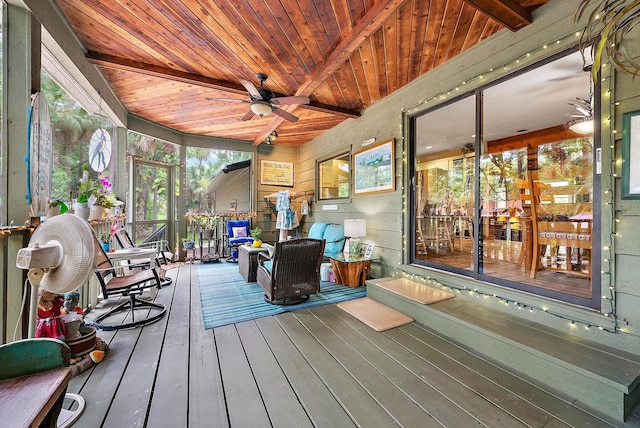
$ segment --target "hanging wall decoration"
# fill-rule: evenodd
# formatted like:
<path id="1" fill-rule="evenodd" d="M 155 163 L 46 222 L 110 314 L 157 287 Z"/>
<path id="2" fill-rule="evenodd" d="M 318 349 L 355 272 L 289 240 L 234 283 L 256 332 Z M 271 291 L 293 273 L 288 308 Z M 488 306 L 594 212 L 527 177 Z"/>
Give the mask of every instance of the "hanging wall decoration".
<path id="1" fill-rule="evenodd" d="M 109 132 L 105 129 L 99 127 L 92 135 L 89 144 L 89 162 L 92 169 L 97 172 L 103 172 L 109 165 L 111 154 L 111 138 Z"/>
<path id="2" fill-rule="evenodd" d="M 31 106 L 29 110 L 28 124 L 29 130 L 27 137 L 27 151 L 29 155 L 27 159 L 27 199 L 31 209 L 30 217 L 37 217 L 47 214 L 51 192 L 52 151 L 52 132 L 50 114 L 46 97 L 43 92 L 38 92 L 33 97 Z"/>

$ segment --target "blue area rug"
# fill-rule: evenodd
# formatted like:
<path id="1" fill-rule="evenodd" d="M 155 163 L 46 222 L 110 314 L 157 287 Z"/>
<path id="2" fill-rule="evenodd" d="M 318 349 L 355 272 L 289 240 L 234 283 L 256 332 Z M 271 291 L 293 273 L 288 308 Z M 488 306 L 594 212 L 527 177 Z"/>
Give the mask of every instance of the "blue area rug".
<path id="1" fill-rule="evenodd" d="M 341 302 L 366 296 L 366 287 L 352 288 L 329 282 L 321 282 L 321 292 L 312 296 L 305 302 L 296 305 L 282 306 L 270 304 L 264 301 L 264 293 L 261 287 L 255 283 L 247 283 L 239 273 L 238 264 L 220 263 L 214 264 L 201 264 L 197 265 L 202 313 L 205 329 L 209 329 L 226 325 L 279 314 L 284 312 L 304 309 L 316 306 Z"/>

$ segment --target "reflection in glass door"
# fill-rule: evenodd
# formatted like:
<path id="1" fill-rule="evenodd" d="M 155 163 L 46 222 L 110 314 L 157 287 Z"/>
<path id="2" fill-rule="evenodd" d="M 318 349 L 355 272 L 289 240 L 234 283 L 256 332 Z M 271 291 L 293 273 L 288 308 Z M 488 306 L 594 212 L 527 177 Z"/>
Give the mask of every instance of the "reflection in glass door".
<path id="1" fill-rule="evenodd" d="M 169 240 L 173 233 L 174 226 L 170 220 L 174 218 L 174 179 L 175 175 L 174 166 L 168 164 L 148 161 L 137 158 L 132 158 L 130 173 L 128 203 L 129 207 L 127 221 L 130 225 L 134 241 L 138 243 L 145 241 L 153 241 L 163 239 Z"/>
<path id="2" fill-rule="evenodd" d="M 597 309 L 600 304 L 599 249 L 600 180 L 594 169 L 594 157 L 599 144 L 596 131 L 582 132 L 572 129 L 575 99 L 590 100 L 590 75 L 582 70 L 582 60 L 579 52 L 573 52 L 480 89 L 474 94 L 454 99 L 418 114 L 411 122 L 412 154 L 411 172 L 414 192 L 410 195 L 412 211 L 411 262 L 461 274 L 489 282 Z"/>
<path id="3" fill-rule="evenodd" d="M 475 153 L 474 155 L 475 111 L 476 96 L 470 96 L 423 115 L 415 124 L 415 133 L 416 139 L 414 168 L 415 172 L 415 234 L 414 259 L 418 264 L 435 265 L 443 265 L 453 270 L 474 271 L 474 261 L 473 230 L 475 206 L 474 201 L 475 184 L 474 175 Z M 451 116 L 457 118 L 457 126 L 453 127 L 447 125 Z"/>

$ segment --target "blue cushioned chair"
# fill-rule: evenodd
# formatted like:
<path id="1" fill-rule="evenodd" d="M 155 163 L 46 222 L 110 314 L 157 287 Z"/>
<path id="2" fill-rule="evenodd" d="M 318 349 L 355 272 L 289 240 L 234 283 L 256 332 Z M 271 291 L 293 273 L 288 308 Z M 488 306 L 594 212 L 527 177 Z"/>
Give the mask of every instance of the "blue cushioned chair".
<path id="1" fill-rule="evenodd" d="M 312 224 L 308 234 L 308 238 L 319 239 L 325 239 L 324 258 L 329 257 L 338 253 L 342 252 L 345 240 L 343 225 L 317 222 Z"/>
<path id="2" fill-rule="evenodd" d="M 237 259 L 238 247 L 244 243 L 249 242 L 253 242 L 254 240 L 250 235 L 250 224 L 249 220 L 230 220 L 227 222 L 228 238 L 228 244 L 230 256 L 227 260 L 227 262 L 237 263 Z"/>

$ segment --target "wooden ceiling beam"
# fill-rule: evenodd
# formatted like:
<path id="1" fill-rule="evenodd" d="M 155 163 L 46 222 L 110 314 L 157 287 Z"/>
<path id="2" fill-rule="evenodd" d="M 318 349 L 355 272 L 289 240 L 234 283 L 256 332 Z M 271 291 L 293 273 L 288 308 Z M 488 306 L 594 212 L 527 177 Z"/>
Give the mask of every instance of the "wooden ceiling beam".
<path id="1" fill-rule="evenodd" d="M 89 52 L 86 56 L 89 62 L 100 67 L 115 70 L 131 72 L 174 81 L 182 83 L 194 85 L 238 95 L 248 96 L 247 91 L 241 84 L 235 84 L 231 82 L 223 81 L 200 75 L 140 62 L 96 52 Z M 319 103 L 312 102 L 302 107 L 319 112 L 351 118 L 359 117 L 360 113 L 357 111 Z M 274 93 L 274 97 L 281 97 L 286 95 Z"/>
<path id="2" fill-rule="evenodd" d="M 492 18 L 498 22 L 504 25 L 512 31 L 516 31 L 532 23 L 531 13 L 527 10 L 512 0 L 463 0 Z"/>
<path id="3" fill-rule="evenodd" d="M 580 138 L 585 136 L 570 130 L 565 124 L 517 135 L 489 141 L 487 143 L 486 154 L 497 153 L 524 148 L 534 148 L 540 145 L 570 139 Z"/>
<path id="4" fill-rule="evenodd" d="M 386 21 L 405 0 L 381 0 L 376 2 L 358 22 L 354 27 L 349 35 L 344 38 L 333 50 L 324 63 L 317 68 L 304 83 L 300 85 L 295 95 L 300 96 L 308 96 L 350 58 L 350 57 L 365 41 L 369 37 Z M 275 116 L 255 138 L 252 144 L 257 145 L 265 141 L 268 135 L 285 120 L 279 116 Z M 287 106 L 286 111 L 293 112 L 296 106 Z"/>

